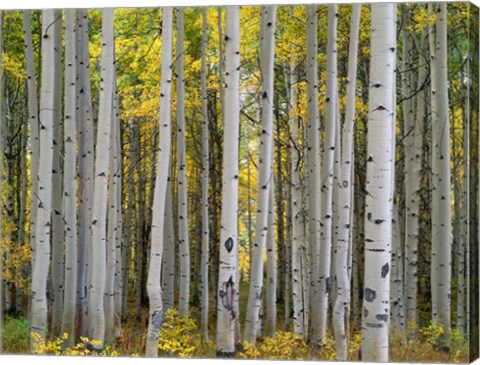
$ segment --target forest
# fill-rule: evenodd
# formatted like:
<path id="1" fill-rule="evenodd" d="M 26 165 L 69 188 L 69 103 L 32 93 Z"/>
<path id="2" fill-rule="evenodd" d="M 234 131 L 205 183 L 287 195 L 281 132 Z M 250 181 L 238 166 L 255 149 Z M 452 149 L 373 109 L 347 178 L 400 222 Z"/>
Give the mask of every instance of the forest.
<path id="1" fill-rule="evenodd" d="M 208 358 L 227 357 L 243 359 L 442 362 L 466 362 L 478 358 L 479 338 L 479 33 L 479 9 L 467 2 L 316 4 L 191 7 L 20 10 L 0 10 L 0 298 L 0 354 Z"/>

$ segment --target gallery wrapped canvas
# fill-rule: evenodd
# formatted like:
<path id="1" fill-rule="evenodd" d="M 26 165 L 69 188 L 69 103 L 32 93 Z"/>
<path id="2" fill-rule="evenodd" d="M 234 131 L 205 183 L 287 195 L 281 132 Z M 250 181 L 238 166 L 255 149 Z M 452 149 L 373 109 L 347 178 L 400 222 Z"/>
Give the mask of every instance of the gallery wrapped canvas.
<path id="1" fill-rule="evenodd" d="M 11 354 L 391 362 L 471 362 L 479 357 L 479 146 L 479 8 L 468 2 L 310 4 L 137 7 L 133 8 L 0 10 L 0 353 Z"/>

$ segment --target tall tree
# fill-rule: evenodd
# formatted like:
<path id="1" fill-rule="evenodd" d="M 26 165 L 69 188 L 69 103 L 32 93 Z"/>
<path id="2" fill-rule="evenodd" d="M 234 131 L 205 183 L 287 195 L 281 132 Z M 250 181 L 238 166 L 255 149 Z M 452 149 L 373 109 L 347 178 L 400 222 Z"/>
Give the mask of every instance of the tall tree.
<path id="1" fill-rule="evenodd" d="M 41 81 L 39 118 L 40 128 L 39 168 L 38 173 L 38 212 L 35 226 L 36 232 L 36 241 L 34 265 L 32 272 L 31 295 L 31 321 L 30 334 L 37 334 L 41 342 L 45 342 L 47 327 L 47 297 L 46 292 L 50 253 L 50 235 L 52 200 L 52 179 L 53 147 L 54 99 L 55 71 L 54 62 L 55 32 L 58 28 L 54 26 L 55 22 L 60 20 L 56 18 L 55 10 L 43 10 L 42 14 Z M 31 337 L 31 348 L 33 345 L 33 337 Z"/>
<path id="2" fill-rule="evenodd" d="M 178 221 L 180 264 L 179 307 L 179 315 L 183 317 L 188 317 L 190 295 L 190 250 L 188 232 L 188 214 L 187 181 L 186 141 L 185 126 L 185 110 L 184 93 L 185 95 L 184 64 L 185 55 L 184 46 L 184 14 L 182 8 L 177 8 L 177 23 L 176 62 L 176 86 L 177 96 L 176 103 L 177 131 L 178 177 Z"/>
<path id="3" fill-rule="evenodd" d="M 78 77 L 77 88 L 78 108 L 77 112 L 78 126 L 78 231 L 77 307 L 76 312 L 76 336 L 87 336 L 87 297 L 88 291 L 87 270 L 92 266 L 87 264 L 91 247 L 91 236 L 90 227 L 92 215 L 94 180 L 94 128 L 91 93 L 89 41 L 88 32 L 88 18 L 86 9 L 77 9 L 77 15 L 78 29 L 77 34 L 77 67 Z"/>
<path id="4" fill-rule="evenodd" d="M 432 201 L 431 205 L 432 223 L 432 238 L 431 277 L 432 299 L 432 319 L 439 322 L 443 328 L 443 332 L 441 336 L 439 346 L 448 348 L 450 344 L 451 311 L 450 307 L 451 285 L 451 202 L 450 171 L 450 139 L 447 59 L 447 3 L 438 3 L 437 7 L 435 28 L 436 34 L 434 46 L 431 50 L 431 84 L 432 126 Z"/>
<path id="5" fill-rule="evenodd" d="M 202 228 L 200 278 L 201 300 L 201 323 L 203 340 L 208 341 L 208 301 L 209 297 L 208 272 L 209 244 L 209 207 L 208 190 L 210 164 L 209 159 L 209 124 L 207 86 L 207 54 L 208 28 L 207 10 L 205 6 L 202 10 L 202 35 L 201 58 L 201 99 L 202 121 L 202 214 Z"/>
<path id="6" fill-rule="evenodd" d="M 77 290 L 76 286 L 77 282 L 77 214 L 76 209 L 77 205 L 76 174 L 77 169 L 76 148 L 76 142 L 77 138 L 76 133 L 77 128 L 76 107 L 76 79 L 77 73 L 76 54 L 77 50 L 76 37 L 77 23 L 76 18 L 77 14 L 76 10 L 69 9 L 65 11 L 65 81 L 64 142 L 65 149 L 64 162 L 64 184 L 63 208 L 65 224 L 65 278 L 62 327 L 62 333 L 68 333 L 68 340 L 71 345 L 74 341 L 74 326 Z"/>
<path id="7" fill-rule="evenodd" d="M 162 15 L 162 45 L 160 99 L 160 138 L 154 196 L 152 210 L 159 213 L 164 212 L 165 208 L 170 161 L 171 127 L 170 119 L 171 111 L 171 85 L 172 73 L 171 69 L 172 57 L 173 7 L 164 7 Z M 146 357 L 158 357 L 158 344 L 160 327 L 163 320 L 163 308 L 160 278 L 163 248 L 165 218 L 164 214 L 152 214 L 152 227 L 149 268 L 148 273 L 147 289 L 150 305 L 149 322 L 147 332 Z"/>
<path id="8" fill-rule="evenodd" d="M 312 310 L 317 308 L 319 300 L 318 268 L 317 264 L 320 260 L 320 203 L 321 199 L 320 182 L 320 121 L 318 103 L 318 49 L 317 34 L 318 10 L 316 5 L 307 5 L 306 14 L 306 30 L 307 38 L 306 61 L 307 98 L 308 116 L 308 150 L 307 161 L 308 171 L 307 175 L 308 181 L 308 252 L 309 261 L 308 276 L 305 280 L 310 283 L 309 301 L 308 305 L 312 316 L 311 321 L 312 334 L 308 334 L 314 341 L 321 335 L 318 332 L 321 319 L 321 310 Z M 309 321 L 305 321 L 304 324 L 306 327 Z M 308 306 L 305 302 L 304 307 Z"/>
<path id="9" fill-rule="evenodd" d="M 216 346 L 217 356 L 222 357 L 232 356 L 235 352 L 235 320 L 238 315 L 234 306 L 235 297 L 239 289 L 237 279 L 238 253 L 238 229 L 237 225 L 238 211 L 238 152 L 240 103 L 239 96 L 240 52 L 240 41 L 239 6 L 230 6 L 226 8 L 225 53 L 225 73 L 224 134 L 222 193 L 221 222 L 219 272 L 217 292 L 217 331 Z"/>
<path id="10" fill-rule="evenodd" d="M 245 327 L 244 340 L 250 343 L 255 344 L 259 329 L 259 313 L 262 302 L 264 271 L 264 257 L 268 231 L 268 218 L 270 191 L 273 187 L 273 116 L 274 42 L 276 18 L 276 6 L 261 6 L 260 65 L 262 73 L 262 105 L 261 118 L 262 126 L 259 151 L 258 176 L 257 182 L 258 186 L 257 209 L 255 244 L 253 246 L 248 300 Z"/>
<path id="11" fill-rule="evenodd" d="M 363 306 L 361 359 L 365 361 L 388 361 L 388 327 L 390 311 L 389 305 L 391 241 L 392 225 L 394 162 L 394 128 L 395 124 L 394 83 L 396 59 L 396 43 L 395 4 L 371 4 L 371 50 L 369 92 L 369 110 L 367 144 L 367 165 L 365 214 L 365 268 Z"/>
<path id="12" fill-rule="evenodd" d="M 357 70 L 357 65 L 361 4 L 354 4 L 351 18 L 349 50 L 348 57 L 348 81 L 346 95 L 347 100 L 345 118 L 342 134 L 341 157 L 341 174 L 339 180 L 339 198 L 337 206 L 339 210 L 338 235 L 335 256 L 335 270 L 337 282 L 337 295 L 333 311 L 333 326 L 336 344 L 336 360 L 347 361 L 348 351 L 348 336 L 346 332 L 348 313 L 350 306 L 350 283 L 348 270 L 349 264 L 348 260 L 349 250 L 349 237 L 352 225 L 351 218 L 352 195 L 353 187 L 352 181 L 353 149 L 353 133 L 355 113 Z"/>
<path id="13" fill-rule="evenodd" d="M 95 350 L 101 350 L 104 344 L 105 330 L 104 298 L 106 278 L 106 248 L 107 232 L 106 228 L 107 208 L 108 168 L 112 117 L 113 99 L 114 51 L 114 8 L 107 8 L 102 11 L 102 33 L 101 80 L 99 95 L 99 110 L 95 156 L 95 172 L 93 204 L 91 228 L 92 236 L 92 247 L 90 259 L 92 270 L 88 302 L 89 306 L 90 336 L 91 340 L 97 341 L 92 345 Z"/>
<path id="14" fill-rule="evenodd" d="M 63 303 L 64 267 L 64 258 L 65 254 L 64 243 L 64 223 L 62 203 L 63 193 L 63 176 L 62 166 L 63 140 L 62 89 L 62 59 L 63 55 L 62 38 L 63 21 L 62 16 L 62 10 L 57 9 L 55 13 L 57 20 L 54 25 L 57 29 L 55 30 L 54 63 L 55 70 L 54 99 L 54 119 L 52 181 L 52 211 L 51 242 L 52 249 L 51 254 L 51 280 L 52 290 L 51 295 L 52 305 L 51 334 L 58 337 L 61 333 Z"/>
<path id="15" fill-rule="evenodd" d="M 318 292 L 319 306 L 319 321 L 313 330 L 316 335 L 315 340 L 323 344 L 326 339 L 329 299 L 328 301 L 331 262 L 333 215 L 333 189 L 334 161 L 335 149 L 338 148 L 335 144 L 335 133 L 337 121 L 338 96 L 337 75 L 337 21 L 338 23 L 337 5 L 331 4 L 328 8 L 328 30 L 327 53 L 327 84 L 325 104 L 325 139 L 322 154 L 323 158 L 321 170 L 321 182 L 320 217 L 321 221 L 320 228 L 320 245 L 319 256 L 315 261 L 318 270 L 315 278 L 319 284 Z"/>

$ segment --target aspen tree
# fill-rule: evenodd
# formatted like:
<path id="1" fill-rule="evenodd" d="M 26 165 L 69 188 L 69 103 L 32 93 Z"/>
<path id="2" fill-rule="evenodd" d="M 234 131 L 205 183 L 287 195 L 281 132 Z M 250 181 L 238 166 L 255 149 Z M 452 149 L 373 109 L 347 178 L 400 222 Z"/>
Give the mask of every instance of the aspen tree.
<path id="1" fill-rule="evenodd" d="M 262 121 L 259 152 L 258 175 L 258 187 L 256 229 L 255 241 L 253 248 L 250 270 L 250 280 L 246 319 L 245 324 L 244 341 L 255 344 L 259 329 L 259 313 L 262 302 L 264 267 L 264 256 L 268 232 L 268 218 L 270 191 L 273 185 L 273 114 L 274 42 L 276 18 L 276 6 L 261 6 L 260 62 L 262 75 L 262 98 L 261 121 Z"/>
<path id="2" fill-rule="evenodd" d="M 74 341 L 74 328 L 77 288 L 77 214 L 76 210 L 77 202 L 76 179 L 76 169 L 77 165 L 76 152 L 76 142 L 77 138 L 76 133 L 77 128 L 76 107 L 76 83 L 77 69 L 76 56 L 77 52 L 76 35 L 77 26 L 76 17 L 77 15 L 76 10 L 68 9 L 65 12 L 65 80 L 64 143 L 65 148 L 64 163 L 64 184 L 63 208 L 65 224 L 65 281 L 62 326 L 61 333 L 68 333 L 68 340 L 71 346 Z"/>
<path id="3" fill-rule="evenodd" d="M 337 48 L 336 44 L 337 40 L 337 4 L 330 4 L 328 10 L 328 30 L 327 53 L 327 84 L 325 104 L 325 135 L 324 148 L 322 152 L 321 180 L 320 231 L 320 245 L 319 256 L 315 262 L 318 272 L 315 278 L 319 284 L 318 292 L 319 314 L 319 322 L 312 329 L 314 335 L 313 340 L 317 341 L 321 344 L 326 340 L 327 320 L 327 316 L 329 303 L 328 299 L 329 289 L 332 242 L 332 229 L 333 213 L 332 209 L 333 201 L 333 183 L 335 146 L 335 132 L 337 121 L 337 103 L 338 97 L 337 74 Z"/>
<path id="4" fill-rule="evenodd" d="M 238 187 L 238 151 L 239 129 L 239 85 L 240 63 L 240 51 L 239 6 L 230 6 L 226 8 L 225 53 L 225 73 L 224 132 L 221 222 L 219 272 L 217 292 L 217 323 L 216 346 L 217 356 L 222 357 L 232 356 L 235 352 L 235 321 L 238 315 L 235 309 L 235 297 L 239 289 L 237 279 L 238 253 L 238 229 L 237 225 Z"/>
<path id="5" fill-rule="evenodd" d="M 420 225 L 419 221 L 420 215 L 421 186 L 422 178 L 422 161 L 423 135 L 425 120 L 425 92 L 421 89 L 416 97 L 416 105 L 413 129 L 413 140 L 411 146 L 405 146 L 407 170 L 411 175 L 411 182 L 405 184 L 406 191 L 405 195 L 410 202 L 407 206 L 407 215 L 405 231 L 406 236 L 405 259 L 405 313 L 406 319 L 414 322 L 418 321 L 417 302 L 418 280 L 418 248 L 420 229 Z M 420 52 L 418 62 L 418 68 L 417 89 L 421 88 L 426 79 L 426 65 L 427 61 L 424 55 L 425 48 L 426 30 L 421 31 L 421 39 Z"/>
<path id="6" fill-rule="evenodd" d="M 351 18 L 349 50 L 348 57 L 348 66 L 345 121 L 343 125 L 341 150 L 342 154 L 341 161 L 341 172 L 339 182 L 339 200 L 338 204 L 339 210 L 339 230 L 335 258 L 335 269 L 337 280 L 337 295 L 333 311 L 333 326 L 336 344 L 336 360 L 348 361 L 348 337 L 346 331 L 347 316 L 350 306 L 350 283 L 348 270 L 349 240 L 352 223 L 351 211 L 353 186 L 352 181 L 352 167 L 354 163 L 353 154 L 353 132 L 354 128 L 357 72 L 357 65 L 361 4 L 354 4 Z"/>
<path id="7" fill-rule="evenodd" d="M 163 320 L 163 312 L 162 293 L 160 281 L 165 222 L 164 216 L 170 160 L 171 130 L 170 118 L 171 112 L 171 86 L 172 72 L 171 67 L 172 59 L 173 7 L 164 7 L 162 17 L 162 46 L 161 69 L 160 100 L 160 118 L 159 122 L 160 132 L 160 137 L 153 205 L 152 226 L 150 256 L 147 284 L 147 291 L 150 305 L 149 314 L 149 322 L 147 331 L 146 352 L 146 357 L 158 357 L 158 344 L 160 328 Z"/>
<path id="8" fill-rule="evenodd" d="M 55 10 L 43 10 L 42 15 L 41 81 L 39 118 L 40 128 L 39 140 L 38 199 L 38 212 L 35 227 L 36 231 L 35 263 L 32 272 L 31 295 L 31 318 L 30 335 L 39 334 L 41 343 L 45 341 L 47 326 L 47 299 L 46 294 L 50 252 L 50 235 L 52 200 L 52 179 L 53 147 L 54 99 L 55 69 L 54 64 L 55 30 L 54 24 L 57 20 Z M 33 337 L 29 346 L 33 348 Z"/>
<path id="9" fill-rule="evenodd" d="M 63 53 L 62 40 L 62 10 L 56 9 L 56 15 L 57 21 L 55 22 L 54 57 L 55 77 L 54 88 L 54 119 L 52 181 L 52 211 L 51 242 L 52 249 L 51 254 L 52 309 L 51 328 L 51 334 L 55 336 L 60 335 L 62 321 L 63 299 L 64 273 L 64 258 L 65 254 L 64 245 L 64 221 L 62 209 L 63 187 L 62 165 L 63 141 L 62 91 L 62 57 Z"/>
<path id="10" fill-rule="evenodd" d="M 268 218 L 267 237 L 266 243 L 267 255 L 267 275 L 266 304 L 265 333 L 267 337 L 275 338 L 276 327 L 277 323 L 276 290 L 277 284 L 277 257 L 275 245 L 275 214 L 274 210 L 275 206 L 274 187 L 273 181 L 270 187 L 269 198 Z M 273 153 L 273 144 L 272 146 L 272 155 Z"/>
<path id="11" fill-rule="evenodd" d="M 174 237 L 173 211 L 172 202 L 172 196 L 171 177 L 169 176 L 167 184 L 167 191 L 165 213 L 164 245 L 162 268 L 162 291 L 163 305 L 166 310 L 174 308 L 175 271 L 176 268 L 175 263 L 175 259 L 176 255 Z"/>
<path id="12" fill-rule="evenodd" d="M 23 25 L 25 49 L 25 54 L 27 78 L 28 111 L 30 134 L 30 174 L 31 178 L 30 197 L 30 245 L 33 253 L 35 249 L 35 235 L 36 231 L 35 226 L 38 202 L 38 179 L 34 178 L 38 175 L 39 143 L 39 131 L 38 110 L 37 85 L 35 71 L 34 55 L 32 39 L 31 10 L 23 10 Z M 35 255 L 32 253 L 32 267 L 33 269 Z"/>
<path id="13" fill-rule="evenodd" d="M 301 155 L 300 151 L 298 127 L 299 121 L 298 115 L 297 84 L 297 70 L 292 56 L 290 67 L 290 103 L 291 107 L 290 112 L 290 131 L 292 142 L 291 175 L 292 192 L 291 196 L 292 218 L 292 260 L 292 276 L 293 327 L 294 333 L 302 337 L 305 335 L 304 330 L 303 314 L 302 312 L 304 304 L 303 300 L 301 256 L 301 248 L 304 244 L 301 242 L 303 226 L 303 218 L 302 214 L 303 202 L 302 189 L 300 175 L 300 163 Z"/>
<path id="14" fill-rule="evenodd" d="M 189 291 L 190 287 L 190 252 L 188 232 L 188 210 L 187 187 L 187 179 L 186 174 L 187 170 L 186 155 L 186 142 L 185 131 L 184 90 L 185 86 L 184 75 L 184 14 L 182 8 L 177 8 L 177 31 L 176 54 L 176 87 L 177 97 L 176 101 L 177 133 L 178 187 L 178 224 L 180 263 L 179 308 L 179 315 L 182 317 L 188 317 L 190 295 Z"/>
<path id="15" fill-rule="evenodd" d="M 209 312 L 208 301 L 209 296 L 208 271 L 209 243 L 209 206 L 208 193 L 209 171 L 209 124 L 207 98 L 207 73 L 206 58 L 208 34 L 207 7 L 202 8 L 202 36 L 201 59 L 201 97 L 202 119 L 202 212 L 202 230 L 200 276 L 201 304 L 201 322 L 202 336 L 204 341 L 208 341 L 208 310 Z"/>
<path id="16" fill-rule="evenodd" d="M 395 113 L 394 96 L 394 73 L 396 62 L 396 39 L 395 4 L 371 4 L 371 51 L 369 93 L 369 111 L 367 145 L 367 177 L 365 211 L 365 270 L 363 304 L 361 357 L 362 361 L 388 361 L 388 327 L 390 312 L 389 304 L 391 240 L 392 232 L 392 209 L 394 166 L 393 158 Z"/>
<path id="17" fill-rule="evenodd" d="M 87 9 L 77 9 L 78 26 L 77 37 L 77 66 L 78 80 L 77 87 L 78 109 L 77 116 L 79 128 L 78 145 L 78 195 L 79 199 L 78 210 L 78 254 L 77 287 L 76 332 L 76 336 L 88 336 L 88 323 L 86 318 L 88 289 L 87 270 L 92 266 L 88 264 L 91 248 L 91 236 L 90 227 L 92 214 L 94 181 L 94 132 L 90 76 L 90 62 Z"/>
<path id="18" fill-rule="evenodd" d="M 446 3 L 439 3 L 436 15 L 436 34 L 434 46 L 431 50 L 431 61 L 432 65 L 431 78 L 432 124 L 432 181 L 433 187 L 431 208 L 432 214 L 432 241 L 431 274 L 432 298 L 432 319 L 442 325 L 444 331 L 439 341 L 441 347 L 449 348 L 450 344 L 451 311 L 450 307 L 451 283 L 451 206 L 450 171 L 450 132 L 449 123 L 447 61 L 447 8 Z"/>
<path id="19" fill-rule="evenodd" d="M 317 56 L 318 52 L 317 35 L 318 10 L 316 5 L 306 5 L 306 32 L 307 36 L 306 63 L 307 96 L 308 118 L 308 153 L 307 157 L 308 177 L 308 254 L 309 258 L 308 277 L 305 281 L 310 282 L 309 302 L 304 304 L 304 307 L 309 306 L 312 314 L 311 323 L 312 328 L 311 339 L 317 339 L 319 335 L 317 332 L 320 325 L 322 310 L 313 310 L 317 307 L 320 299 L 319 284 L 317 279 L 319 273 L 317 264 L 320 260 L 320 204 L 321 200 L 320 181 L 320 121 L 318 105 L 318 69 Z"/>
<path id="20" fill-rule="evenodd" d="M 99 111 L 95 160 L 95 177 L 91 228 L 92 234 L 91 264 L 92 266 L 89 296 L 89 307 L 90 339 L 98 342 L 92 346 L 97 352 L 103 348 L 105 335 L 104 297 L 106 281 L 106 255 L 107 233 L 106 226 L 107 204 L 108 169 L 112 115 L 112 107 L 114 64 L 114 8 L 103 9 L 102 27 L 101 81 L 99 95 Z"/>

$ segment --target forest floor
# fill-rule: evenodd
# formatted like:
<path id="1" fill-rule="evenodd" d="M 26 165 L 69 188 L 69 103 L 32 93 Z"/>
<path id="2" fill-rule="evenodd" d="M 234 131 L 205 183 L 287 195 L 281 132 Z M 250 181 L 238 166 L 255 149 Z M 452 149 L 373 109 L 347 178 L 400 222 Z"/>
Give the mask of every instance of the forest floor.
<path id="1" fill-rule="evenodd" d="M 469 346 L 463 333 L 454 329 L 451 333 L 451 346 L 449 352 L 437 349 L 435 345 L 442 332 L 441 327 L 428 323 L 428 316 L 421 312 L 419 324 L 408 323 L 406 331 L 392 331 L 390 338 L 390 362 L 414 362 L 467 363 Z M 196 323 L 200 315 L 198 306 L 192 304 L 189 320 L 180 318 L 176 311 L 166 312 L 166 320 L 161 332 L 159 348 L 159 355 L 166 357 L 212 358 L 216 356 L 215 341 L 215 308 L 213 300 L 210 305 L 209 333 L 211 341 L 202 341 L 201 332 Z M 306 360 L 335 360 L 335 341 L 332 332 L 328 333 L 328 338 L 321 348 L 315 348 L 292 333 L 285 330 L 283 304 L 278 304 L 278 325 L 275 339 L 267 337 L 260 337 L 255 348 L 247 344 L 238 346 L 236 358 L 253 359 Z M 139 319 L 136 315 L 134 297 L 132 293 L 126 322 L 122 323 L 121 335 L 119 339 L 106 339 L 104 351 L 99 355 L 106 356 L 143 356 L 145 349 L 145 338 L 148 321 L 148 308 L 141 308 Z M 4 353 L 17 354 L 29 354 L 28 337 L 28 321 L 26 317 L 14 317 L 6 316 L 3 329 Z M 74 347 L 66 348 L 66 336 L 52 339 L 36 349 L 36 353 L 76 355 L 91 355 L 87 345 L 88 339 L 83 339 Z M 362 335 L 352 322 L 349 341 L 349 361 L 358 361 Z M 247 298 L 240 297 L 240 317 L 245 318 Z M 248 290 L 248 284 L 242 284 L 243 293 Z"/>

